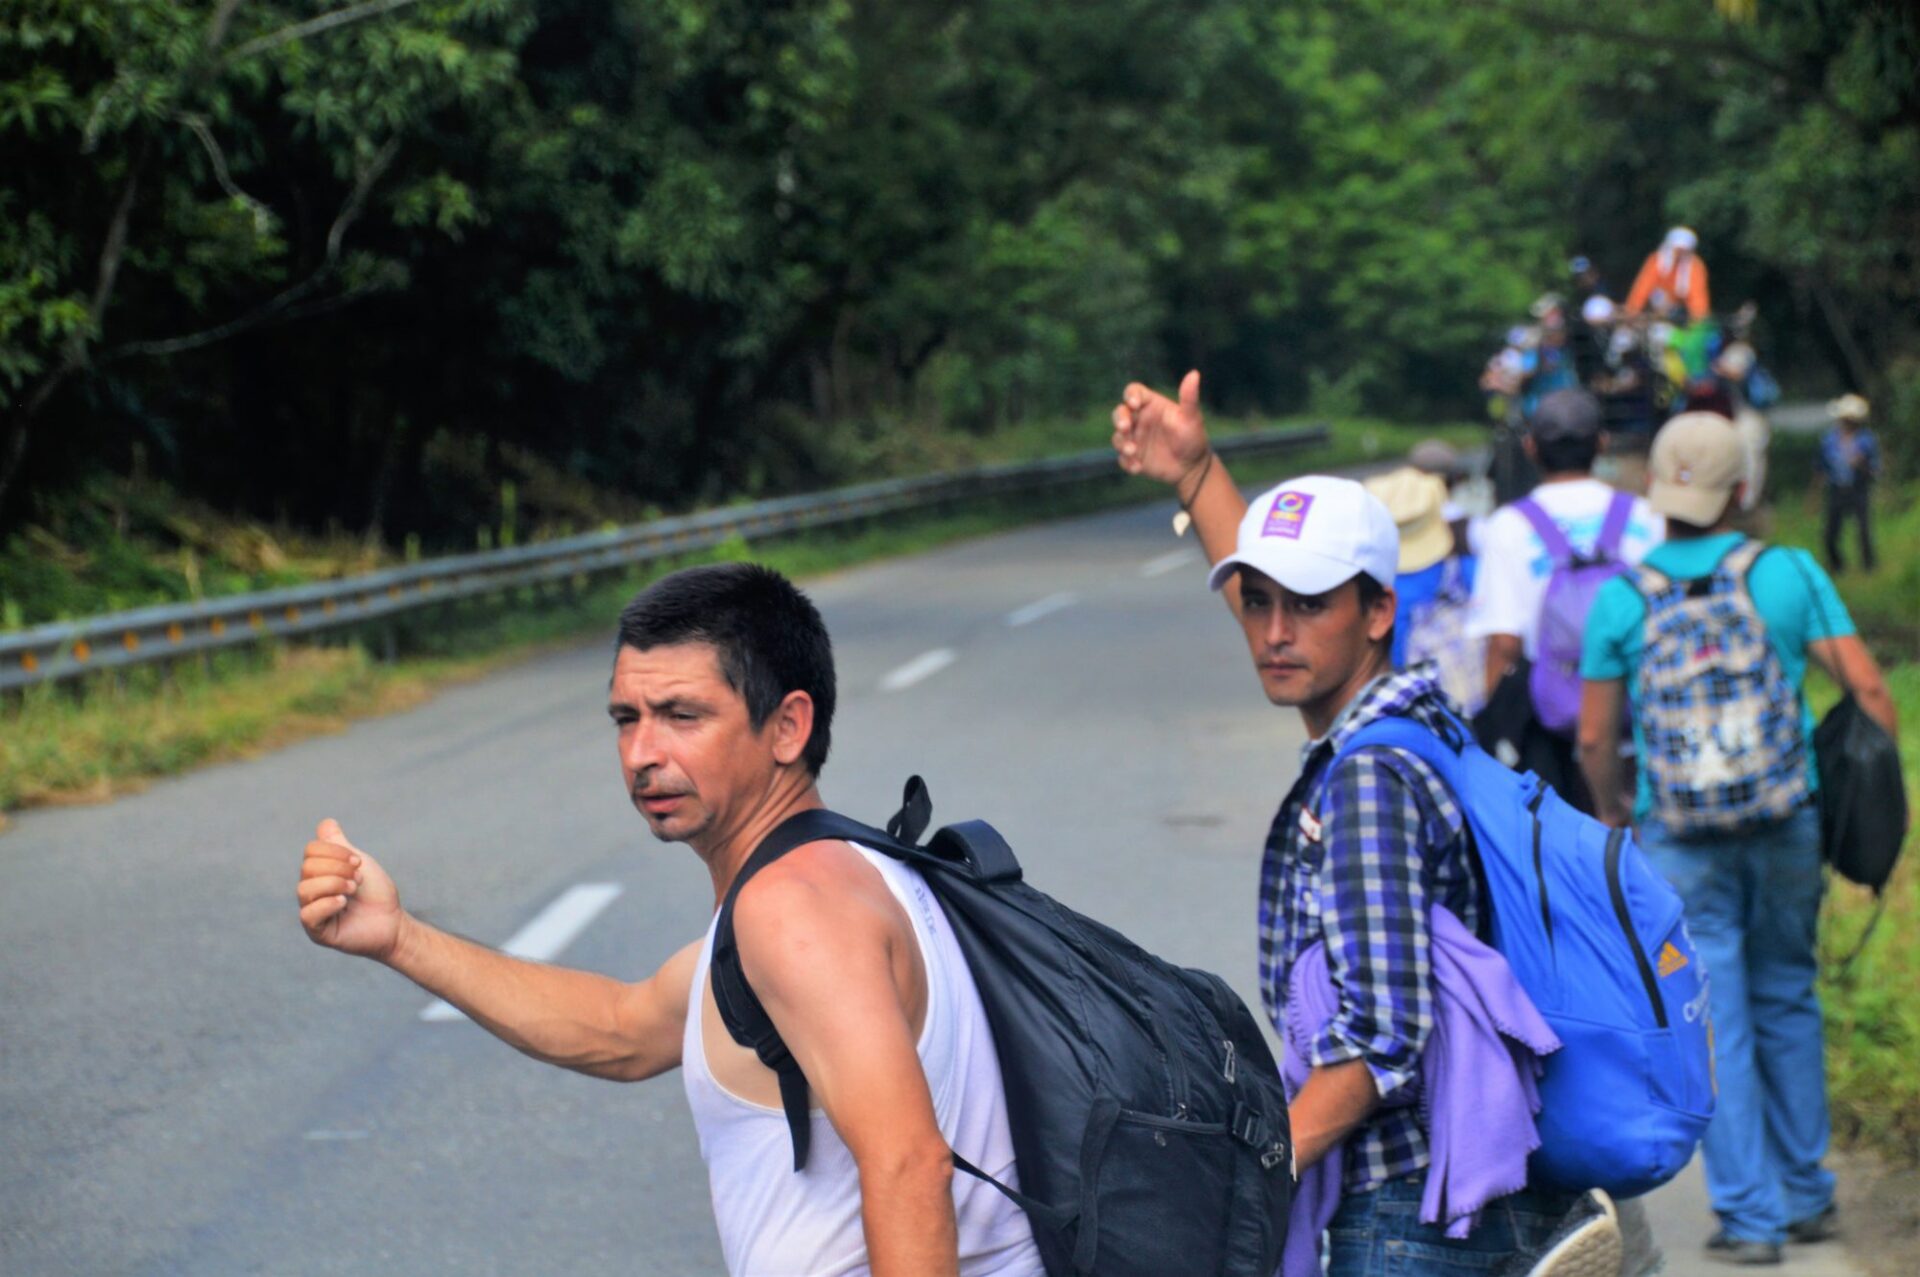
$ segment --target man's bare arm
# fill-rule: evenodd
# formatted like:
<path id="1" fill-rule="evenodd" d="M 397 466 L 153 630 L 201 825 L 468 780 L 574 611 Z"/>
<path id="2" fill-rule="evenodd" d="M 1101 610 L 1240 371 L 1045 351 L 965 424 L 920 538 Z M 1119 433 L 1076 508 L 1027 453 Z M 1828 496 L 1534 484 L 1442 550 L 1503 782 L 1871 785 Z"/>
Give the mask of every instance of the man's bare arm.
<path id="1" fill-rule="evenodd" d="M 1864 712 L 1893 738 L 1898 739 L 1897 709 L 1878 664 L 1862 639 L 1856 635 L 1813 641 L 1808 648 L 1809 654 L 1835 682 L 1851 692 Z"/>
<path id="2" fill-rule="evenodd" d="M 952 1153 L 939 1131 L 910 1016 L 895 977 L 896 946 L 914 943 L 910 924 L 876 876 L 869 890 L 847 889 L 858 871 L 874 872 L 845 844 L 813 844 L 763 871 L 739 895 L 734 919 L 743 971 L 808 1081 L 809 1087 L 855 1159 L 859 1173 L 863 1224 L 873 1277 L 950 1277 L 958 1272 L 958 1241 L 951 1186 Z"/>
<path id="3" fill-rule="evenodd" d="M 1624 806 L 1624 789 L 1620 757 L 1620 727 L 1624 711 L 1624 681 L 1619 679 L 1600 680 L 1588 679 L 1583 681 L 1577 733 L 1579 763 L 1594 801 L 1597 818 L 1613 828 L 1625 827 L 1630 821 L 1630 813 Z"/>
<path id="4" fill-rule="evenodd" d="M 1188 514 L 1210 566 L 1231 554 L 1236 549 L 1238 525 L 1248 508 L 1223 459 L 1211 450 L 1199 403 L 1200 373 L 1191 370 L 1182 381 L 1176 401 L 1138 382 L 1129 384 L 1112 414 L 1114 430 L 1111 442 L 1122 470 L 1168 484 Z M 1222 592 L 1236 617 L 1240 610 L 1238 580 L 1230 581 Z"/>
<path id="5" fill-rule="evenodd" d="M 1289 1106 L 1289 1122 L 1294 1143 L 1296 1174 L 1316 1163 L 1366 1119 L 1379 1102 L 1376 1084 L 1364 1060 L 1353 1060 L 1314 1069 Z"/>
<path id="6" fill-rule="evenodd" d="M 652 976 L 633 984 L 602 974 L 515 958 L 409 918 L 387 965 L 453 1005 L 508 1045 L 540 1061 L 612 1081 L 637 1081 L 656 1076 L 680 1065 L 685 1017 L 701 942 L 695 941 L 676 952 Z"/>
<path id="7" fill-rule="evenodd" d="M 323 821 L 305 851 L 297 893 L 302 925 L 315 943 L 386 964 L 457 1007 L 510 1045 L 546 1062 L 612 1080 L 639 1080 L 678 1065 L 686 1010 L 699 944 L 682 948 L 649 979 L 630 985 L 607 976 L 516 959 L 429 926 L 406 913 L 391 878 L 373 857 L 350 844 L 336 822 Z"/>

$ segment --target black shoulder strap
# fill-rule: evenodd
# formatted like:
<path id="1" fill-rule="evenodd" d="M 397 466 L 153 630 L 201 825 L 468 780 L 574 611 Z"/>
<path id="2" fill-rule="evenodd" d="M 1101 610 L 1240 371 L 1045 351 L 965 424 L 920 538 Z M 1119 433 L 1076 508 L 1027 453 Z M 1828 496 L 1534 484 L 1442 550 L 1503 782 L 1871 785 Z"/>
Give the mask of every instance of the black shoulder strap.
<path id="1" fill-rule="evenodd" d="M 803 844 L 825 840 L 854 840 L 891 854 L 895 848 L 892 836 L 825 809 L 814 809 L 789 817 L 763 840 L 741 868 L 722 903 L 717 917 L 710 967 L 711 987 L 724 1025 L 735 1042 L 754 1050 L 759 1060 L 776 1074 L 793 1147 L 795 1171 L 805 1168 L 810 1134 L 807 1081 L 744 975 L 733 926 L 733 915 L 739 892 L 755 874 Z"/>
<path id="2" fill-rule="evenodd" d="M 734 908 L 742 888 L 755 874 L 803 844 L 828 840 L 856 842 L 896 859 L 919 864 L 962 864 L 983 880 L 1018 880 L 1019 864 L 997 832 L 983 822 L 969 822 L 952 830 L 942 830 L 927 848 L 914 845 L 931 820 L 931 798 L 920 776 L 906 782 L 901 808 L 883 831 L 823 808 L 794 814 L 767 835 L 740 869 L 721 904 L 716 922 L 710 969 L 711 987 L 724 1025 L 735 1042 L 753 1050 L 762 1063 L 776 1074 L 792 1143 L 796 1172 L 805 1167 L 810 1141 L 808 1087 L 804 1076 L 743 973 L 733 923 Z"/>

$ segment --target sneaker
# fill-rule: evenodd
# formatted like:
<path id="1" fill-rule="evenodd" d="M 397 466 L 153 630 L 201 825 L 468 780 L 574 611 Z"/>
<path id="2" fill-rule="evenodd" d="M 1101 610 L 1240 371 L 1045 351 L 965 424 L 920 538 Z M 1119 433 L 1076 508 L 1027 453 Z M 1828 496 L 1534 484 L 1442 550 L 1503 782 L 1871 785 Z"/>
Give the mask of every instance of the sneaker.
<path id="1" fill-rule="evenodd" d="M 1829 1204 L 1825 1209 L 1813 1216 L 1787 1225 L 1786 1231 L 1790 1242 L 1805 1244 L 1827 1241 L 1838 1235 L 1837 1206 Z"/>
<path id="2" fill-rule="evenodd" d="M 1776 1265 L 1783 1262 L 1782 1247 L 1777 1243 L 1731 1237 L 1723 1228 L 1709 1238 L 1705 1245 L 1706 1256 L 1717 1262 L 1740 1266 Z"/>
<path id="3" fill-rule="evenodd" d="M 1493 1277 L 1617 1277 L 1621 1270 L 1622 1238 L 1614 1203 L 1605 1192 L 1595 1189 L 1581 1195 L 1553 1231 L 1540 1245 L 1517 1252 L 1498 1268 Z"/>

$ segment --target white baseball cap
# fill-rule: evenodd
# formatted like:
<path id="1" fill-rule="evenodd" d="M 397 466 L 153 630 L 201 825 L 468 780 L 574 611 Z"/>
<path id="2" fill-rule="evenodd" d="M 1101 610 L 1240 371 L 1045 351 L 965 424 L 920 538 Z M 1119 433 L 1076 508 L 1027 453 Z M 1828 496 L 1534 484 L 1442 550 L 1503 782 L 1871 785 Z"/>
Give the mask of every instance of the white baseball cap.
<path id="1" fill-rule="evenodd" d="M 1691 251 L 1696 251 L 1698 244 L 1698 237 L 1692 229 L 1685 226 L 1675 226 L 1668 231 L 1662 244 L 1667 248 Z"/>
<path id="2" fill-rule="evenodd" d="M 1295 594 L 1316 595 L 1332 590 L 1362 572 L 1389 588 L 1395 580 L 1399 555 L 1399 531 L 1387 507 L 1356 480 L 1322 475 L 1310 475 L 1280 483 L 1254 500 L 1240 523 L 1235 552 L 1214 565 L 1207 580 L 1211 589 L 1219 591 L 1241 566 L 1254 568 Z"/>

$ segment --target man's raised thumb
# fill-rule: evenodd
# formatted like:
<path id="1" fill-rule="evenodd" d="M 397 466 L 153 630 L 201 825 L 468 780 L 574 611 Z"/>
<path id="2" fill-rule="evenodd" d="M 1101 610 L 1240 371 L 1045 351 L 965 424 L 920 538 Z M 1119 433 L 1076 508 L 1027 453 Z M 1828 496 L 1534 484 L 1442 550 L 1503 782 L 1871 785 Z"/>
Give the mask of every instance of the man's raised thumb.
<path id="1" fill-rule="evenodd" d="M 338 821 L 332 818 L 327 818 L 319 823 L 316 830 L 316 835 L 319 840 L 334 843 L 351 848 L 353 844 L 349 841 Z"/>
<path id="2" fill-rule="evenodd" d="M 1200 397 L 1201 373 L 1196 369 L 1188 372 L 1181 381 L 1179 389 L 1179 402 L 1182 408 L 1198 410 Z"/>

